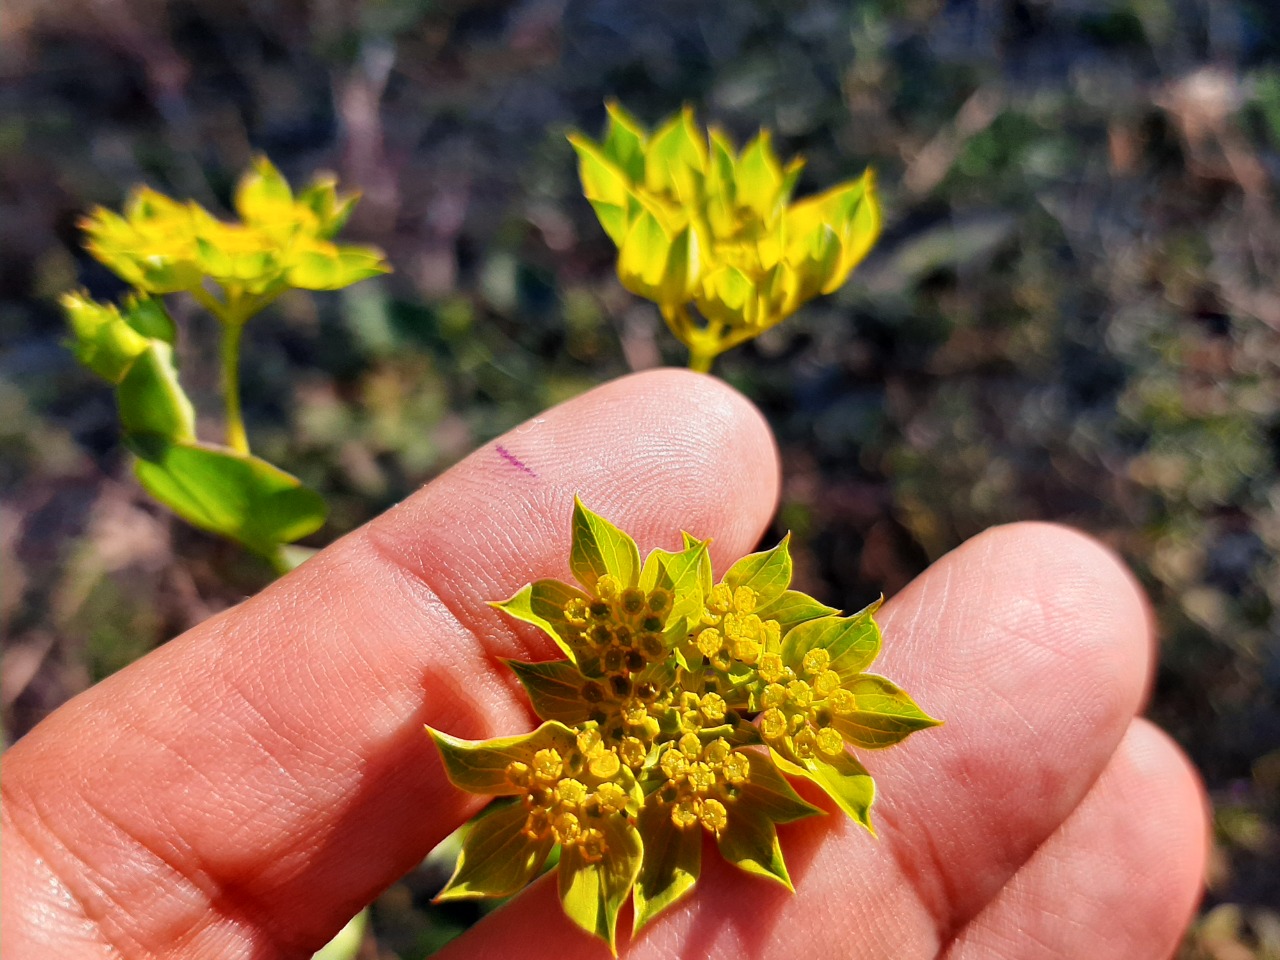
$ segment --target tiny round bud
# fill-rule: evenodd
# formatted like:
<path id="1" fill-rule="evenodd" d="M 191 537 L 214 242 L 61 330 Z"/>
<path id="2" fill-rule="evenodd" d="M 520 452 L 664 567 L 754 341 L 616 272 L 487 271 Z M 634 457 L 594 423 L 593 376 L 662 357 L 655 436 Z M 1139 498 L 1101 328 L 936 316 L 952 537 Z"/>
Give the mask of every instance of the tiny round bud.
<path id="1" fill-rule="evenodd" d="M 647 661 L 656 662 L 665 658 L 667 654 L 666 644 L 661 634 L 654 632 L 645 632 L 640 635 L 637 646 L 641 654 Z"/>
<path id="2" fill-rule="evenodd" d="M 603 689 L 600 684 L 594 681 L 589 681 L 580 688 L 580 695 L 585 702 L 594 704 L 601 702 L 604 698 L 605 694 Z"/>
<path id="3" fill-rule="evenodd" d="M 532 783 L 531 771 L 529 765 L 520 761 L 511 761 L 506 768 L 506 779 L 511 785 L 521 789 L 527 789 Z"/>
<path id="4" fill-rule="evenodd" d="M 688 759 L 677 749 L 669 748 L 662 753 L 659 762 L 659 766 L 665 776 L 670 780 L 675 781 L 684 776 L 688 768 Z"/>
<path id="5" fill-rule="evenodd" d="M 607 851 L 607 845 L 603 834 L 598 828 L 590 828 L 582 832 L 578 839 L 579 853 L 587 863 L 596 863 L 603 859 Z"/>
<path id="6" fill-rule="evenodd" d="M 581 831 L 580 821 L 574 813 L 565 811 L 558 814 L 553 818 L 553 825 L 556 836 L 560 843 L 566 844 L 576 843 Z"/>
<path id="7" fill-rule="evenodd" d="M 617 784 L 611 781 L 600 784 L 596 789 L 594 796 L 601 813 L 610 814 L 618 812 L 624 808 L 628 798 L 625 790 Z"/>
<path id="8" fill-rule="evenodd" d="M 656 616 L 650 616 L 643 619 L 641 625 L 643 630 L 650 632 L 661 632 L 663 628 L 663 622 L 661 618 Z"/>
<path id="9" fill-rule="evenodd" d="M 765 708 L 780 707 L 786 702 L 787 696 L 787 688 L 778 683 L 769 683 L 765 688 L 761 696 L 762 703 Z"/>
<path id="10" fill-rule="evenodd" d="M 731 653 L 733 658 L 747 664 L 755 664 L 759 658 L 762 650 L 761 645 L 753 639 L 737 638 L 731 644 Z"/>
<path id="11" fill-rule="evenodd" d="M 713 587 L 707 605 L 715 614 L 723 615 L 731 611 L 733 604 L 733 592 L 727 584 L 721 583 Z"/>
<path id="12" fill-rule="evenodd" d="M 633 672 L 641 670 L 646 665 L 646 659 L 638 650 L 628 650 L 625 656 L 624 662 L 627 669 Z"/>
<path id="13" fill-rule="evenodd" d="M 715 772 L 709 764 L 699 760 L 689 764 L 686 776 L 690 784 L 697 793 L 703 794 L 709 791 L 714 787 L 716 780 Z"/>
<path id="14" fill-rule="evenodd" d="M 589 604 L 589 612 L 590 616 L 593 620 L 600 621 L 606 620 L 611 618 L 611 609 L 608 603 L 597 599 Z"/>
<path id="15" fill-rule="evenodd" d="M 592 627 L 588 635 L 591 643 L 598 647 L 606 647 L 613 643 L 615 638 L 615 633 L 613 628 L 607 623 L 603 622 L 599 622 Z"/>
<path id="16" fill-rule="evenodd" d="M 721 737 L 708 744 L 703 753 L 703 760 L 714 767 L 721 767 L 730 754 L 731 748 L 727 740 Z"/>
<path id="17" fill-rule="evenodd" d="M 817 738 L 812 728 L 806 726 L 795 735 L 794 744 L 796 754 L 803 759 L 813 758 L 817 745 Z"/>
<path id="18" fill-rule="evenodd" d="M 604 601 L 611 601 L 617 598 L 622 589 L 621 581 L 616 577 L 610 574 L 606 574 L 603 576 L 599 577 L 596 583 L 596 593 L 599 598 Z"/>
<path id="19" fill-rule="evenodd" d="M 606 650 L 602 658 L 602 662 L 605 670 L 610 673 L 616 673 L 623 668 L 625 659 L 623 651 L 617 648 L 611 648 Z"/>
<path id="20" fill-rule="evenodd" d="M 628 767 L 635 769 L 641 767 L 645 762 L 648 752 L 646 745 L 636 737 L 629 736 L 622 739 L 618 747 L 618 754 L 620 758 Z"/>
<path id="21" fill-rule="evenodd" d="M 579 597 L 573 597 L 564 605 L 564 616 L 566 621 L 575 626 L 582 626 L 587 623 L 590 613 L 589 604 L 583 599 Z"/>
<path id="22" fill-rule="evenodd" d="M 622 704 L 622 715 L 625 722 L 630 725 L 637 725 L 642 723 L 649 717 L 647 704 L 637 698 L 630 698 Z"/>
<path id="23" fill-rule="evenodd" d="M 551 817 L 545 809 L 538 807 L 529 812 L 523 830 L 524 835 L 530 839 L 539 840 L 545 838 L 552 828 Z"/>

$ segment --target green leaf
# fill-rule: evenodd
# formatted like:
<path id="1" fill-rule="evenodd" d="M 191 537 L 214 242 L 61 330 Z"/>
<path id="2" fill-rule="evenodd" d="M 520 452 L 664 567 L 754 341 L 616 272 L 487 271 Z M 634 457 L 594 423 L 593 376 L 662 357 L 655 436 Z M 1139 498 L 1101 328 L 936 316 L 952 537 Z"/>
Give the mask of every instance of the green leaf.
<path id="1" fill-rule="evenodd" d="M 585 722 L 591 713 L 592 705 L 583 699 L 582 690 L 586 680 L 570 661 L 551 661 L 539 663 L 528 663 L 507 659 L 506 664 L 514 671 L 529 697 L 535 713 L 543 720 L 555 720 L 571 725 Z"/>
<path id="2" fill-rule="evenodd" d="M 870 819 L 870 809 L 874 799 L 875 787 L 872 777 L 856 759 L 847 753 L 831 759 L 790 760 L 771 749 L 771 754 L 777 767 L 786 773 L 805 777 L 823 789 L 844 812 L 874 835 L 875 831 Z"/>
<path id="3" fill-rule="evenodd" d="M 762 220 L 769 221 L 780 198 L 783 181 L 781 166 L 773 149 L 769 132 L 763 130 L 747 145 L 736 164 L 735 177 L 738 203 L 750 207 Z"/>
<path id="4" fill-rule="evenodd" d="M 514 761 L 528 762 L 539 749 L 556 748 L 564 758 L 576 747 L 576 733 L 563 724 L 549 720 L 530 733 L 515 736 L 474 741 L 453 737 L 429 727 L 425 728 L 440 751 L 446 775 L 455 786 L 468 792 L 489 795 L 514 795 L 524 791 L 510 783 L 507 777 L 507 766 Z"/>
<path id="5" fill-rule="evenodd" d="M 153 435 L 168 441 L 187 442 L 195 440 L 195 415 L 193 406 L 178 382 L 171 345 L 158 340 L 150 340 L 145 350 L 136 358 L 115 391 L 120 421 L 126 434 Z"/>
<path id="6" fill-rule="evenodd" d="M 113 304 L 100 303 L 78 294 L 66 294 L 59 300 L 75 337 L 68 343 L 79 362 L 112 383 L 120 383 L 137 357 L 148 348 L 148 339 L 132 327 Z"/>
<path id="7" fill-rule="evenodd" d="M 378 248 L 345 245 L 336 248 L 332 253 L 317 251 L 306 251 L 300 254 L 291 265 L 286 275 L 287 283 L 296 288 L 314 290 L 337 290 L 371 277 L 391 272 L 381 252 Z"/>
<path id="8" fill-rule="evenodd" d="M 837 609 L 830 607 L 799 591 L 786 590 L 772 602 L 757 608 L 756 613 L 763 619 L 770 619 L 778 621 L 784 634 L 797 625 L 807 621 L 839 614 Z"/>
<path id="9" fill-rule="evenodd" d="M 488 809 L 474 822 L 463 841 L 462 849 L 453 875 L 434 900 L 438 902 L 469 898 L 510 896 L 520 891 L 538 874 L 554 844 L 554 838 L 550 833 L 542 840 L 532 840 L 522 832 L 528 815 L 521 803 L 499 802 Z"/>
<path id="10" fill-rule="evenodd" d="M 364 941 L 369 918 L 369 911 L 367 907 L 358 913 L 323 947 L 312 955 L 311 960 L 356 960 Z"/>
<path id="11" fill-rule="evenodd" d="M 572 542 L 570 564 L 573 575 L 587 590 L 594 590 L 597 579 L 609 573 L 617 578 L 625 588 L 637 585 L 641 570 L 639 551 L 634 540 L 607 520 L 591 511 L 576 496 L 572 522 Z"/>
<path id="12" fill-rule="evenodd" d="M 246 223 L 268 222 L 279 218 L 281 212 L 289 209 L 293 201 L 292 192 L 286 180 L 264 154 L 253 158 L 252 169 L 239 180 L 235 191 L 234 204 L 236 211 Z"/>
<path id="13" fill-rule="evenodd" d="M 598 824 L 604 835 L 607 852 L 598 863 L 587 863 L 576 844 L 562 848 L 558 869 L 560 894 L 564 912 L 579 927 L 605 941 L 616 956 L 616 928 L 618 912 L 632 890 L 642 862 L 642 844 L 638 831 L 622 816 L 614 815 L 599 819 Z"/>
<path id="14" fill-rule="evenodd" d="M 709 550 L 701 555 L 700 568 L 700 583 L 704 597 L 710 594 L 713 587 L 714 577 Z M 684 546 L 686 550 L 696 545 L 710 546 L 711 539 L 701 540 L 688 533 L 682 531 Z"/>
<path id="15" fill-rule="evenodd" d="M 551 637 L 571 661 L 577 662 L 576 652 L 568 641 L 572 633 L 564 617 L 564 606 L 570 600 L 576 598 L 588 602 L 590 598 L 580 590 L 556 580 L 539 580 L 527 585 L 509 600 L 489 604 L 515 618 L 538 627 Z"/>
<path id="16" fill-rule="evenodd" d="M 258 458 L 213 445 L 171 441 L 154 434 L 137 434 L 128 436 L 129 445 L 139 457 L 134 471 L 148 492 L 195 526 L 235 539 L 251 549 L 269 557 L 283 543 L 287 543 L 313 532 L 323 523 L 327 509 L 322 498 L 291 475 Z"/>
<path id="17" fill-rule="evenodd" d="M 849 617 L 827 617 L 807 621 L 796 626 L 784 636 L 781 653 L 784 663 L 797 670 L 804 656 L 811 649 L 824 648 L 830 656 L 830 668 L 840 673 L 842 678 L 857 675 L 877 657 L 881 646 L 881 632 L 870 614 L 864 611 Z"/>
<path id="18" fill-rule="evenodd" d="M 702 838 L 702 827 L 680 829 L 671 819 L 671 807 L 651 796 L 639 815 L 638 828 L 644 844 L 643 862 L 633 891 L 634 911 L 633 936 L 655 918 L 686 895 L 694 886 L 700 874 Z"/>
<path id="19" fill-rule="evenodd" d="M 790 583 L 792 576 L 792 562 L 789 552 L 789 532 L 777 546 L 767 551 L 751 554 L 740 559 L 725 573 L 724 582 L 735 591 L 740 586 L 747 586 L 758 594 L 758 606 L 764 606 L 781 597 Z"/>
<path id="20" fill-rule="evenodd" d="M 863 675 L 843 684 L 856 696 L 857 708 L 854 713 L 834 715 L 831 723 L 849 743 L 866 748 L 878 748 L 890 746 L 899 742 L 915 731 L 939 725 L 939 721 L 925 714 L 906 692 L 887 679 L 873 675 Z"/>
<path id="21" fill-rule="evenodd" d="M 174 343 L 176 338 L 176 326 L 159 298 L 143 295 L 132 295 L 126 298 L 122 312 L 123 319 L 137 332 L 147 338 L 161 340 L 170 344 Z"/>

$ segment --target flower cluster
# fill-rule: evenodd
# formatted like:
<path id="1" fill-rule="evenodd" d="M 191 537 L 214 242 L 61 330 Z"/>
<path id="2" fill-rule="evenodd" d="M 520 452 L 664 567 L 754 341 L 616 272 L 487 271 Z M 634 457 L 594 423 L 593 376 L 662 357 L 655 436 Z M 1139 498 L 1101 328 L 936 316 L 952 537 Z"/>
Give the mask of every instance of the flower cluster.
<path id="1" fill-rule="evenodd" d="M 145 186 L 132 192 L 122 214 L 98 207 L 81 223 L 87 235 L 86 247 L 93 255 L 138 290 L 156 294 L 202 289 L 207 279 L 226 292 L 263 296 L 288 288 L 332 291 L 388 270 L 380 250 L 368 247 L 336 244 L 331 239 L 347 220 L 357 197 L 338 195 L 332 176 L 319 177 L 295 197 L 288 183 L 266 157 L 257 157 L 251 170 L 237 184 L 233 205 L 242 222 L 223 222 L 194 202 L 181 203 Z"/>
<path id="2" fill-rule="evenodd" d="M 726 861 L 791 888 L 775 827 L 822 811 L 799 797 L 781 773 L 805 777 L 823 789 L 845 813 L 871 830 L 872 778 L 846 748 L 881 748 L 937 723 L 889 680 L 865 672 L 879 652 L 881 637 L 873 616 L 878 603 L 848 618 L 789 587 L 792 571 L 787 542 L 740 560 L 715 584 L 706 543 L 685 533 L 681 552 L 654 551 L 642 561 L 632 538 L 575 501 L 570 566 L 578 585 L 538 580 L 495 607 L 548 633 L 566 659 L 539 663 L 510 662 L 543 724 L 528 735 L 482 741 L 464 741 L 431 729 L 451 782 L 463 790 L 499 798 L 469 829 L 456 871 L 439 898 L 511 895 L 533 880 L 558 844 L 560 895 L 567 916 L 614 948 L 617 914 L 631 896 L 637 931 L 690 890 L 699 876 L 703 834 L 713 837 Z"/>
<path id="3" fill-rule="evenodd" d="M 775 154 L 768 131 L 763 131 L 740 152 L 714 127 L 705 135 L 698 130 L 691 109 L 672 117 L 650 135 L 616 103 L 609 103 L 607 132 L 600 143 L 576 133 L 569 137 L 578 154 L 583 191 L 619 251 L 617 273 L 626 289 L 656 302 L 672 331 L 690 349 L 692 365 L 705 369 L 718 353 L 753 337 L 791 315 L 806 301 L 839 288 L 874 243 L 880 228 L 880 214 L 871 172 L 793 204 L 789 199 L 803 164 L 797 158 L 784 166 Z M 694 305 L 704 321 L 696 323 L 689 306 Z"/>

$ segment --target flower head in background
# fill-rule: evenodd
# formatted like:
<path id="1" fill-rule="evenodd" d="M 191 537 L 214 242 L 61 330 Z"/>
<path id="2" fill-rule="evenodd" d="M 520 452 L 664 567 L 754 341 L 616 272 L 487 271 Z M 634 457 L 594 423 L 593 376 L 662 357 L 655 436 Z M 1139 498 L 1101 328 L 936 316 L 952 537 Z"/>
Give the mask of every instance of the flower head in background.
<path id="1" fill-rule="evenodd" d="M 338 289 L 389 270 L 381 251 L 371 247 L 333 243 L 332 238 L 349 217 L 356 195 L 339 196 L 332 176 L 321 176 L 296 195 L 269 159 L 260 156 L 239 182 L 233 199 L 239 222 L 222 221 L 191 200 L 182 204 L 144 185 L 132 192 L 121 215 L 101 207 L 91 212 L 82 223 L 89 252 L 138 290 L 156 294 L 199 290 L 207 280 L 219 289 L 225 299 L 245 294 L 260 297 L 291 288 L 318 290 Z"/>
<path id="2" fill-rule="evenodd" d="M 715 356 L 779 323 L 811 298 L 837 290 L 870 249 L 879 233 L 881 217 L 871 172 L 799 201 L 790 199 L 803 161 L 780 162 L 764 129 L 740 152 L 716 127 L 703 134 L 688 108 L 649 133 L 616 103 L 609 103 L 606 134 L 599 143 L 577 132 L 569 137 L 578 154 L 582 188 L 607 233 L 618 247 L 618 275 L 626 289 L 656 302 L 672 331 L 691 351 L 691 366 L 707 370 Z"/>

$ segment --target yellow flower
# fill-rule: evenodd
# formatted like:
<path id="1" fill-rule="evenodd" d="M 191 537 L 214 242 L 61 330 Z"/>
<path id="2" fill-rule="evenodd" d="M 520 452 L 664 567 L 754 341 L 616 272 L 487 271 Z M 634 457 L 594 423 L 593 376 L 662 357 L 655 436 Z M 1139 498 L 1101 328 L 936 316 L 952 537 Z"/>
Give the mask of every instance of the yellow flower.
<path id="1" fill-rule="evenodd" d="M 338 195 L 332 177 L 320 177 L 296 196 L 270 161 L 260 156 L 236 187 L 235 206 L 241 222 L 223 222 L 194 202 L 180 203 L 146 186 L 133 191 L 121 215 L 99 207 L 81 223 L 88 236 L 86 248 L 133 287 L 153 294 L 202 290 L 207 280 L 219 287 L 225 304 L 246 297 L 267 298 L 289 287 L 317 290 L 337 289 L 390 270 L 377 248 L 336 244 L 330 239 L 345 222 L 357 197 Z"/>
<path id="2" fill-rule="evenodd" d="M 704 136 L 688 107 L 650 134 L 616 103 L 609 103 L 607 132 L 599 143 L 577 132 L 569 137 L 577 152 L 584 193 L 619 250 L 617 275 L 628 290 L 655 301 L 673 332 L 692 352 L 692 365 L 706 370 L 715 355 L 760 333 L 788 317 L 810 298 L 837 290 L 870 249 L 880 230 L 881 217 L 871 172 L 793 204 L 791 194 L 803 164 L 799 158 L 782 165 L 765 130 L 738 153 L 723 132 L 713 128 Z M 701 325 L 691 316 L 690 305 L 703 317 Z"/>

